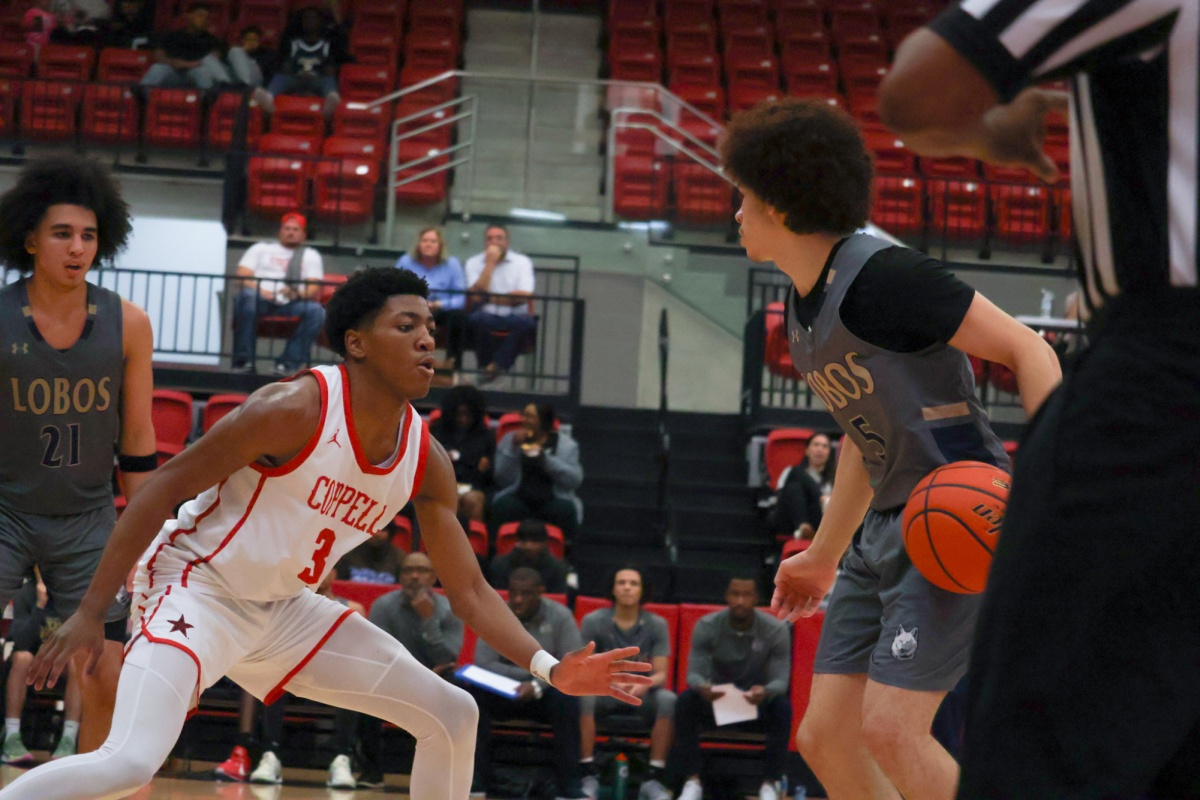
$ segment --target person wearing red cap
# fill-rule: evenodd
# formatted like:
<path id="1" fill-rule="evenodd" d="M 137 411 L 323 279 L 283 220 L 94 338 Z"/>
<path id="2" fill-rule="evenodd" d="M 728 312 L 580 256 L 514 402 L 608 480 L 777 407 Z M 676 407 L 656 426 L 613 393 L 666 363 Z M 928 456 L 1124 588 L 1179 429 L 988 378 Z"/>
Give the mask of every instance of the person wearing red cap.
<path id="1" fill-rule="evenodd" d="M 283 215 L 278 241 L 257 243 L 248 249 L 238 264 L 237 274 L 245 279 L 235 301 L 233 370 L 255 372 L 257 318 L 263 315 L 299 317 L 300 321 L 274 368 L 276 374 L 289 375 L 300 370 L 308 362 L 310 350 L 324 323 L 325 311 L 317 300 L 320 285 L 308 281 L 320 281 L 324 276 L 320 252 L 304 245 L 306 234 L 306 218 L 295 212 Z"/>

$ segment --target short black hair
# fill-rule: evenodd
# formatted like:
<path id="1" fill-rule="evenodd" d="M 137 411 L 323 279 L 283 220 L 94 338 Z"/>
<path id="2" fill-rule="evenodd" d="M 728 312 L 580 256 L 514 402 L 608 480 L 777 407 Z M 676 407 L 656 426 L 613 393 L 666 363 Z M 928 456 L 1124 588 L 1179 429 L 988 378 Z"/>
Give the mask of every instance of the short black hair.
<path id="1" fill-rule="evenodd" d="M 509 236 L 509 231 L 507 227 L 503 224 L 499 223 L 491 223 L 486 226 L 484 232 L 486 237 L 487 232 L 493 229 L 498 229 L 504 232 L 506 236 Z"/>
<path id="2" fill-rule="evenodd" d="M 62 204 L 74 205 L 89 209 L 95 214 L 97 222 L 97 262 L 109 261 L 125 247 L 132 229 L 129 207 L 121 197 L 118 184 L 105 166 L 92 159 L 72 155 L 40 158 L 29 162 L 20 172 L 16 185 L 0 197 L 0 263 L 25 273 L 34 269 L 34 256 L 26 250 L 26 238 L 38 227 L 50 206 Z"/>
<path id="3" fill-rule="evenodd" d="M 623 571 L 634 571 L 638 573 L 642 584 L 642 590 L 639 602 L 639 607 L 650 601 L 652 593 L 652 584 L 642 567 L 632 564 L 627 564 L 615 568 L 610 571 L 607 578 L 605 597 L 612 603 L 616 603 L 614 588 L 617 574 Z"/>
<path id="4" fill-rule="evenodd" d="M 247 34 L 252 33 L 256 34 L 260 39 L 264 39 L 264 32 L 258 25 L 247 25 L 241 29 L 238 35 L 239 41 L 243 39 Z"/>
<path id="5" fill-rule="evenodd" d="M 726 586 L 726 591 L 728 591 L 730 584 L 734 581 L 747 581 L 753 583 L 755 591 L 762 597 L 763 596 L 762 583 L 761 579 L 759 575 L 747 570 L 737 570 L 730 573 Z"/>
<path id="6" fill-rule="evenodd" d="M 529 567 L 518 567 L 511 572 L 508 579 L 508 585 L 511 587 L 514 582 L 527 582 L 539 588 L 544 588 L 544 582 L 539 572 Z"/>
<path id="7" fill-rule="evenodd" d="M 431 433 L 441 440 L 451 439 L 457 435 L 479 430 L 487 430 L 486 417 L 487 399 L 481 390 L 470 384 L 462 384 L 448 390 L 443 397 L 440 407 L 441 416 L 429 426 Z M 471 423 L 466 431 L 458 431 L 457 410 L 465 405 L 471 413 Z"/>
<path id="8" fill-rule="evenodd" d="M 726 171 L 734 180 L 784 216 L 785 227 L 797 234 L 825 233 L 847 235 L 864 226 L 869 217 L 873 174 L 872 158 L 853 119 L 842 110 L 816 98 L 787 98 L 777 101 L 765 101 L 732 117 L 720 150 Z"/>
<path id="9" fill-rule="evenodd" d="M 324 328 L 330 348 L 344 358 L 346 354 L 345 335 L 348 330 L 369 327 L 390 297 L 398 295 L 414 295 L 428 299 L 429 291 L 428 284 L 424 279 L 407 269 L 391 267 L 374 267 L 361 270 L 350 277 L 334 294 L 327 304 Z"/>
<path id="10" fill-rule="evenodd" d="M 520 541 L 537 541 L 541 542 L 548 541 L 548 531 L 545 523 L 539 520 L 533 519 L 528 519 L 523 521 L 519 524 L 515 533 L 516 539 Z"/>

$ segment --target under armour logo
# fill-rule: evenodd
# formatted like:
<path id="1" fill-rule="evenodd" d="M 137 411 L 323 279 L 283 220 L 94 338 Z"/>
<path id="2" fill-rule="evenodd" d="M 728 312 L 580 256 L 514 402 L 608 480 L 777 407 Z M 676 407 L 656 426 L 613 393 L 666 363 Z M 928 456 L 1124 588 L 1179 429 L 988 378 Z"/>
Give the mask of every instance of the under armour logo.
<path id="1" fill-rule="evenodd" d="M 28 350 L 29 346 L 28 343 L 12 343 L 12 355 L 23 354 L 28 354 Z"/>
<path id="2" fill-rule="evenodd" d="M 171 632 L 180 632 L 188 639 L 187 630 L 196 626 L 186 623 L 185 620 L 184 615 L 181 614 L 180 619 L 173 621 L 169 621 L 172 625 Z"/>
<path id="3" fill-rule="evenodd" d="M 800 342 L 800 334 L 798 330 L 793 330 L 790 337 L 792 342 Z"/>
<path id="4" fill-rule="evenodd" d="M 340 428 L 338 428 L 327 442 L 325 443 L 332 443 L 341 448 L 341 446 L 337 439 Z"/>

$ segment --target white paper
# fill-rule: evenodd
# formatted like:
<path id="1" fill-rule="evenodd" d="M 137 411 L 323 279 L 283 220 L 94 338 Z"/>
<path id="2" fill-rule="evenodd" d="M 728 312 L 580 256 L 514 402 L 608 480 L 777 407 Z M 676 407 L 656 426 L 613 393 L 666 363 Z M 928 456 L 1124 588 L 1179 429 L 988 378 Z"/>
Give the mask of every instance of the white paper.
<path id="1" fill-rule="evenodd" d="M 518 695 L 518 688 L 521 682 L 473 665 L 467 665 L 459 669 L 456 673 L 460 678 L 507 697 L 514 698 Z"/>
<path id="2" fill-rule="evenodd" d="M 752 704 L 746 699 L 743 691 L 733 684 L 719 684 L 711 687 L 714 692 L 724 692 L 723 696 L 713 701 L 713 711 L 716 724 L 720 726 L 758 719 L 758 707 Z"/>

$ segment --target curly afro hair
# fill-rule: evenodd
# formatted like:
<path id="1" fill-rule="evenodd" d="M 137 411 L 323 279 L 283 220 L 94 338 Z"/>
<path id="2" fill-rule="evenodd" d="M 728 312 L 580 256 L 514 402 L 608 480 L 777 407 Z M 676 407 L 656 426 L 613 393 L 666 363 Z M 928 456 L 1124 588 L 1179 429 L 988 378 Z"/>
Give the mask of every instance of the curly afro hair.
<path id="1" fill-rule="evenodd" d="M 55 156 L 30 161 L 22 170 L 15 186 L 0 197 L 0 263 L 25 273 L 34 269 L 34 256 L 26 250 L 26 239 L 38 226 L 51 206 L 62 204 L 76 205 L 91 210 L 97 218 L 97 262 L 108 262 L 125 247 L 132 228 L 129 207 L 121 197 L 117 183 L 107 168 L 92 159 L 73 156 Z"/>
<path id="2" fill-rule="evenodd" d="M 827 233 L 847 236 L 864 225 L 869 217 L 873 169 L 871 157 L 851 116 L 821 99 L 787 98 L 779 101 L 765 102 L 732 116 L 721 150 L 725 168 L 733 179 L 784 216 L 785 227 L 797 234 Z"/>
<path id="3" fill-rule="evenodd" d="M 342 357 L 346 357 L 345 332 L 352 329 L 359 330 L 370 326 L 392 295 L 414 295 L 428 299 L 429 289 L 426 280 L 408 269 L 389 267 L 374 267 L 361 270 L 350 277 L 334 294 L 326 306 L 325 333 L 331 348 Z"/>

